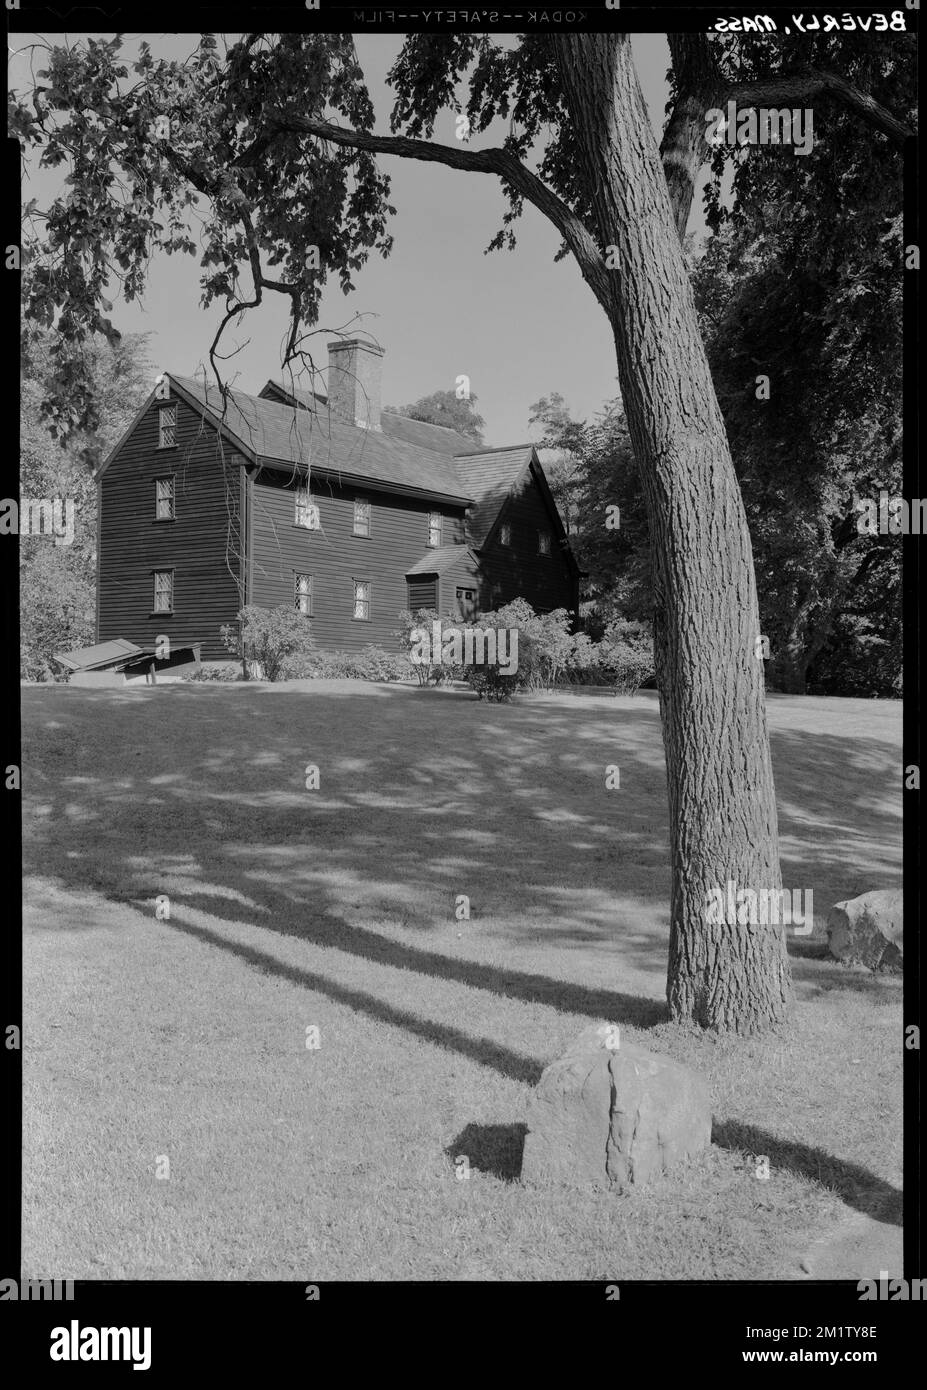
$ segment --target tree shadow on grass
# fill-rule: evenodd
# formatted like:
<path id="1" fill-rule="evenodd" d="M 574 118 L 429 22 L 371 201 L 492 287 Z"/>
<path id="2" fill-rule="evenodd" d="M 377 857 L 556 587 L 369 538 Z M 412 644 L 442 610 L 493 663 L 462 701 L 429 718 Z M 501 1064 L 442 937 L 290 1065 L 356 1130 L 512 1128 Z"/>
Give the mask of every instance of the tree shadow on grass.
<path id="1" fill-rule="evenodd" d="M 462 1156 L 468 1160 L 470 1167 L 494 1176 L 505 1182 L 515 1182 L 520 1178 L 527 1127 L 523 1122 L 507 1124 L 485 1124 L 469 1123 L 444 1151 L 453 1164 Z"/>
<path id="2" fill-rule="evenodd" d="M 297 925 L 287 925 L 278 920 L 285 893 L 269 896 L 265 888 L 261 892 L 274 920 L 259 919 L 259 926 L 277 935 L 336 950 L 374 963 L 487 991 L 504 998 L 551 1007 L 559 1012 L 580 1014 L 596 1020 L 617 1021 L 646 1031 L 668 1020 L 667 1002 L 606 989 L 596 989 L 575 982 L 493 965 L 403 943 L 376 931 L 350 924 L 317 904 L 301 904 L 310 914 Z M 254 911 L 247 904 L 224 901 L 218 914 L 215 897 L 188 890 L 171 894 L 175 907 L 190 907 L 231 923 L 254 924 Z M 253 892 L 253 885 L 242 879 L 242 884 Z"/>
<path id="3" fill-rule="evenodd" d="M 737 1120 L 714 1121 L 711 1142 L 720 1148 L 768 1157 L 771 1169 L 784 1169 L 831 1189 L 849 1206 L 885 1224 L 902 1226 L 903 1193 L 865 1168 L 838 1158 L 822 1149 L 791 1140 L 783 1140 L 768 1132 Z"/>
<path id="4" fill-rule="evenodd" d="M 169 926 L 206 944 L 229 952 L 261 972 L 325 995 L 334 1001 L 370 1018 L 400 1028 L 437 1046 L 450 1049 L 482 1065 L 487 1066 L 516 1081 L 529 1085 L 536 1085 L 544 1068 L 541 1063 L 500 1045 L 490 1039 L 473 1037 L 455 1028 L 422 1018 L 408 1010 L 399 1009 L 364 991 L 348 988 L 321 974 L 290 965 L 265 952 L 227 939 L 209 929 L 171 919 Z"/>

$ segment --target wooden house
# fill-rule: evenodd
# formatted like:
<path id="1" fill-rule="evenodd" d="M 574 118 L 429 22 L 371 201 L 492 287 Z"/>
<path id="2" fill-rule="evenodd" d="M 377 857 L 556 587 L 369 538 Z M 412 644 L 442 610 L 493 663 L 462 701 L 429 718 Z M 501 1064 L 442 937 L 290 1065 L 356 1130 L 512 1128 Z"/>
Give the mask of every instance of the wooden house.
<path id="1" fill-rule="evenodd" d="M 538 611 L 578 607 L 578 568 L 534 446 L 482 449 L 455 431 L 380 410 L 381 349 L 356 339 L 329 345 L 328 396 L 291 390 L 270 381 L 257 397 L 232 390 L 226 397 L 202 381 L 167 373 L 98 472 L 97 642 L 120 638 L 147 650 L 166 635 L 173 646 L 199 646 L 204 661 L 227 658 L 218 630 L 246 603 L 268 608 L 290 604 L 308 617 L 318 649 L 354 651 L 370 643 L 395 650 L 399 610 L 429 607 L 445 618 L 468 618 L 522 596 Z"/>

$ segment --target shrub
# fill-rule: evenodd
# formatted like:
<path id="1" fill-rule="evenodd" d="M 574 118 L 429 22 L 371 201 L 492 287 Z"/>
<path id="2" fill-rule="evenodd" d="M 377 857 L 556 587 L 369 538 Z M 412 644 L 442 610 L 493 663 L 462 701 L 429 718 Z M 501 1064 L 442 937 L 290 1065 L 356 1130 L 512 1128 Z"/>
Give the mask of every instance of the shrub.
<path id="1" fill-rule="evenodd" d="M 268 681 L 275 682 L 294 668 L 311 653 L 312 646 L 309 622 L 306 616 L 286 605 L 269 610 L 248 604 L 237 613 L 237 625 L 227 624 L 220 627 L 220 635 L 227 650 L 242 661 L 244 674 L 250 677 L 256 666 Z"/>
<path id="2" fill-rule="evenodd" d="M 416 629 L 425 628 L 430 632 L 432 623 L 439 620 L 438 611 L 431 609 L 419 609 L 414 611 L 408 610 L 401 610 L 398 616 L 400 626 L 393 633 L 399 640 L 405 662 L 414 673 L 419 684 L 423 688 L 430 683 L 439 684 L 447 677 L 447 669 L 438 663 L 413 662 L 412 657 L 413 651 L 417 645 L 417 640 L 413 635 Z"/>
<path id="3" fill-rule="evenodd" d="M 404 679 L 409 675 L 409 663 L 405 657 L 370 644 L 357 653 L 313 651 L 309 657 L 293 664 L 293 674 L 301 678 L 334 679 L 349 678 L 376 681 L 392 681 Z"/>
<path id="4" fill-rule="evenodd" d="M 202 667 L 193 672 L 183 674 L 181 679 L 185 681 L 202 682 L 232 682 L 242 679 L 240 667 L 229 665 Z"/>
<path id="5" fill-rule="evenodd" d="M 602 668 L 611 674 L 611 681 L 615 694 L 632 694 L 654 675 L 654 661 L 652 635 L 649 626 L 645 623 L 618 620 L 609 626 L 599 647 L 598 661 Z"/>

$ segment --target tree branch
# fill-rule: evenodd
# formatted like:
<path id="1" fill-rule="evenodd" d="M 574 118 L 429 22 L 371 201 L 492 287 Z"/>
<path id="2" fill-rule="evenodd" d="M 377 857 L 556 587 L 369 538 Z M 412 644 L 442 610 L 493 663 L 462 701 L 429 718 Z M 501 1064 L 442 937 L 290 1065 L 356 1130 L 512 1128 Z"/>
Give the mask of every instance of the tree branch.
<path id="1" fill-rule="evenodd" d="M 914 132 L 884 107 L 839 75 L 807 67 L 748 83 L 731 83 L 722 73 L 706 35 L 668 35 L 678 93 L 661 142 L 660 152 L 679 237 L 684 237 L 699 174 L 711 151 L 706 132 L 706 112 L 721 109 L 732 99 L 738 108 L 790 106 L 824 96 L 836 99 L 899 146 Z"/>
<path id="2" fill-rule="evenodd" d="M 725 89 L 724 101 L 734 100 L 739 107 L 790 105 L 809 101 L 818 96 L 829 96 L 840 102 L 875 128 L 887 135 L 893 144 L 900 147 L 906 138 L 914 135 L 914 131 L 871 97 L 837 74 L 816 69 L 809 66 L 798 69 L 791 73 L 778 74 L 746 84 L 734 84 Z"/>
<path id="3" fill-rule="evenodd" d="M 267 119 L 269 130 L 309 135 L 346 147 L 438 163 L 464 171 L 494 174 L 509 184 L 540 211 L 557 227 L 575 258 L 583 276 L 602 306 L 611 311 L 614 274 L 606 270 L 601 252 L 582 220 L 550 189 L 509 151 L 499 148 L 475 151 L 403 136 L 382 136 L 338 126 L 325 121 L 296 115 L 270 113 Z M 262 136 L 246 154 L 266 147 L 266 137 Z"/>

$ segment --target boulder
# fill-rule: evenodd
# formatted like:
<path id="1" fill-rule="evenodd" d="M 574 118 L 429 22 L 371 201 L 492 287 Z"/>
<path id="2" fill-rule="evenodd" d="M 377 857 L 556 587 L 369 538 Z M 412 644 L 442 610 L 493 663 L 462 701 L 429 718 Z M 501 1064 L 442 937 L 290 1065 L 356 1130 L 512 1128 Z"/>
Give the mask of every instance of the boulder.
<path id="1" fill-rule="evenodd" d="M 561 1183 L 622 1191 L 648 1181 L 651 1177 L 709 1146 L 713 1116 L 707 1079 L 691 1069 L 624 1040 L 615 1025 L 595 1025 L 584 1030 L 564 1055 L 546 1067 L 529 1101 L 522 1173 L 523 1181 L 536 1184 Z"/>
<path id="2" fill-rule="evenodd" d="M 845 963 L 861 963 L 873 970 L 901 971 L 903 967 L 903 895 L 901 890 L 875 890 L 836 904 L 830 911 L 827 924 L 828 950 L 834 958 Z"/>

